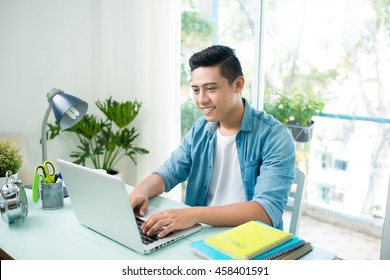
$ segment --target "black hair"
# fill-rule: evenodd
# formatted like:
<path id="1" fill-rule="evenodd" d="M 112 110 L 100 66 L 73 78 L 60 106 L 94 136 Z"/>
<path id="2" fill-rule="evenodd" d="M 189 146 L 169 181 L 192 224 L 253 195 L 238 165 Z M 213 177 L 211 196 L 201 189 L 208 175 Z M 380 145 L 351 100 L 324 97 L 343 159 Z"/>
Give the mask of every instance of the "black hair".
<path id="1" fill-rule="evenodd" d="M 238 59 L 235 54 L 235 50 L 229 47 L 220 45 L 213 45 L 197 53 L 193 54 L 189 60 L 189 65 L 192 71 L 199 67 L 206 67 L 219 65 L 220 71 L 221 76 L 226 78 L 231 85 L 236 78 L 243 75 L 241 65 Z"/>

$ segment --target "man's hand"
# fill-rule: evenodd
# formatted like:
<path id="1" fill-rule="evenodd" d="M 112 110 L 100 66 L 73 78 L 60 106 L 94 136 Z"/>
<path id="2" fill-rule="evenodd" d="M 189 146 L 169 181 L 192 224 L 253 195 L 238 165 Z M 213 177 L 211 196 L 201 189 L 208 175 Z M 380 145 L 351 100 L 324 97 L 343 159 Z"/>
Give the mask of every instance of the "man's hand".
<path id="1" fill-rule="evenodd" d="M 198 223 L 197 217 L 195 213 L 197 208 L 191 207 L 193 208 L 175 209 L 165 210 L 154 214 L 150 216 L 148 220 L 144 222 L 141 228 L 144 233 L 148 235 L 151 235 L 158 230 L 162 228 L 164 229 L 158 234 L 159 239 L 173 231 L 188 228 Z"/>
<path id="2" fill-rule="evenodd" d="M 151 235 L 163 227 L 163 229 L 157 236 L 161 238 L 173 231 L 188 228 L 198 223 L 208 224 L 215 226 L 236 226 L 251 220 L 259 220 L 270 225 L 273 225 L 268 215 L 260 204 L 251 200 L 250 202 L 242 202 L 230 204 L 223 206 L 193 207 L 180 209 L 175 209 L 165 210 L 151 215 L 147 221 L 140 227 L 145 234 Z"/>
<path id="3" fill-rule="evenodd" d="M 149 205 L 149 198 L 154 196 L 159 195 L 165 190 L 164 182 L 160 175 L 156 174 L 152 174 L 147 177 L 135 188 L 134 188 L 133 192 L 129 194 L 129 198 L 131 205 L 133 209 L 138 209 L 140 217 L 145 215 Z"/>
<path id="4" fill-rule="evenodd" d="M 148 195 L 136 190 L 133 191 L 133 192 L 129 194 L 129 198 L 131 205 L 133 209 L 138 209 L 138 212 L 141 217 L 145 216 L 147 210 L 149 205 L 149 200 Z"/>

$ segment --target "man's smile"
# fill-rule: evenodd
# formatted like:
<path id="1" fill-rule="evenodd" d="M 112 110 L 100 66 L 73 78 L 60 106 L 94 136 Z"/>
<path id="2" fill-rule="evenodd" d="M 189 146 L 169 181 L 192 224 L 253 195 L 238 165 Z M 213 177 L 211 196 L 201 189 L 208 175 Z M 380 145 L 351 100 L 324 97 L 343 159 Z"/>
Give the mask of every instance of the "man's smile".
<path id="1" fill-rule="evenodd" d="M 206 107 L 201 107 L 202 112 L 207 115 L 208 114 L 209 114 L 217 107 L 213 106 L 210 106 Z"/>

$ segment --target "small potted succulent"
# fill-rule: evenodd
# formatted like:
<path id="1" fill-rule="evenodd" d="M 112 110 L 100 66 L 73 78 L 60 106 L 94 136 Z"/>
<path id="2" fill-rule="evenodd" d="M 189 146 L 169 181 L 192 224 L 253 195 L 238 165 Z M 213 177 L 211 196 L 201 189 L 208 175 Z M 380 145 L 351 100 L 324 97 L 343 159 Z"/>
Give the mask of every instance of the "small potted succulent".
<path id="1" fill-rule="evenodd" d="M 318 96 L 311 93 L 305 93 L 297 89 L 292 89 L 290 92 L 283 94 L 279 92 L 273 93 L 267 92 L 265 95 L 265 99 L 264 110 L 273 116 L 289 128 L 296 142 L 306 142 L 311 141 L 314 122 L 311 118 L 324 110 L 324 101 Z"/>
<path id="2" fill-rule="evenodd" d="M 13 172 L 11 173 L 13 174 L 17 174 L 17 173 L 21 168 L 23 163 L 23 159 L 21 154 L 20 149 L 16 148 L 14 142 L 11 140 L 4 139 L 0 140 L 0 187 L 4 185 L 6 181 L 6 175 L 7 171 Z"/>

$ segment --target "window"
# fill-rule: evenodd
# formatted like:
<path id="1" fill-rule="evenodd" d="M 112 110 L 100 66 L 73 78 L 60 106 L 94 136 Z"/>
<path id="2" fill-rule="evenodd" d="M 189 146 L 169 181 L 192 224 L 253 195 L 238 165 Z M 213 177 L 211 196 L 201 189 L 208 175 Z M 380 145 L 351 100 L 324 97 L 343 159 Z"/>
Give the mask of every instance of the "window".
<path id="1" fill-rule="evenodd" d="M 390 94 L 390 81 L 387 77 L 390 69 L 390 53 L 388 49 L 390 42 L 390 4 L 388 0 L 343 0 L 339 1 L 305 0 L 265 0 L 264 58 L 261 62 L 265 68 L 265 93 L 271 95 L 278 93 L 282 95 L 292 94 L 298 91 L 309 97 L 325 101 L 324 114 L 313 118 L 315 123 L 312 142 L 306 143 L 297 143 L 297 162 L 305 172 L 308 180 L 306 201 L 308 205 L 323 207 L 342 216 L 347 216 L 371 227 L 377 226 L 378 209 L 384 209 L 390 170 Z"/>
<path id="2" fill-rule="evenodd" d="M 251 101 L 260 98 L 260 105 L 274 95 L 302 94 L 306 99 L 322 100 L 325 104 L 323 113 L 313 118 L 315 124 L 311 141 L 307 143 L 296 142 L 297 164 L 306 172 L 307 184 L 305 202 L 309 205 L 324 208 L 343 217 L 349 215 L 362 224 L 372 226 L 374 217 L 383 216 L 390 169 L 390 123 L 390 80 L 386 78 L 390 72 L 390 5 L 389 0 L 343 0 L 337 1 L 303 0 L 183 0 L 182 29 L 182 118 L 182 135 L 200 115 L 193 102 L 190 90 L 190 72 L 187 64 L 190 55 L 212 44 L 224 44 L 235 48 L 242 65 L 247 82 L 244 96 Z M 252 91 L 260 81 L 265 97 L 258 91 L 253 95 Z M 260 50 L 262 54 L 259 66 L 256 57 Z M 256 42 L 260 36 L 261 43 Z M 261 28 L 256 28 L 262 22 Z"/>
<path id="3" fill-rule="evenodd" d="M 181 95 L 182 103 L 181 110 L 181 115 L 182 137 L 188 131 L 194 121 L 201 116 L 201 112 L 197 108 L 193 101 L 192 94 L 190 87 L 191 79 L 191 75 L 188 63 L 190 56 L 194 53 L 215 44 L 226 45 L 234 49 L 241 63 L 246 81 L 243 96 L 251 102 L 251 87 L 253 79 L 253 69 L 258 66 L 254 64 L 255 42 L 255 11 L 258 0 L 195 0 L 191 1 L 187 0 L 182 0 L 182 30 Z"/>

